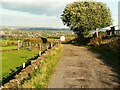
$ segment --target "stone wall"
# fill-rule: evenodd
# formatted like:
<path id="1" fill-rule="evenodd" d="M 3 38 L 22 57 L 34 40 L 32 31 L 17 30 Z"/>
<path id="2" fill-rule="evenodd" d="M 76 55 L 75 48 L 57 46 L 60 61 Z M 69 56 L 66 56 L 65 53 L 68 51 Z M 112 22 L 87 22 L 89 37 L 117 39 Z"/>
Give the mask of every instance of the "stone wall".
<path id="1" fill-rule="evenodd" d="M 57 46 L 58 47 L 59 44 L 56 44 L 56 45 L 52 47 L 53 48 L 46 50 L 48 51 L 44 51 L 46 52 L 44 53 L 35 60 L 31 62 L 31 65 L 30 65 L 25 68 L 19 73 L 13 78 L 15 79 L 10 80 L 8 83 L 4 84 L 3 88 L 17 88 L 23 84 L 25 80 L 29 78 L 31 74 L 35 72 L 35 70 L 39 69 L 41 67 L 41 63 L 46 57 L 47 53 L 51 53 L 53 49 L 54 50 Z"/>

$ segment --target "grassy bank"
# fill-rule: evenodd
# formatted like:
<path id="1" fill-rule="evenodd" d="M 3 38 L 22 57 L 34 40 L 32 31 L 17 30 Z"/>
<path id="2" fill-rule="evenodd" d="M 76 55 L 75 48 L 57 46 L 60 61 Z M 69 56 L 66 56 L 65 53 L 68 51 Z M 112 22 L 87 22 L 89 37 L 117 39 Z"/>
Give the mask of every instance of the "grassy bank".
<path id="1" fill-rule="evenodd" d="M 62 55 L 63 49 L 62 45 L 60 45 L 54 49 L 49 53 L 47 53 L 45 60 L 43 60 L 42 64 L 41 62 L 41 67 L 33 73 L 29 79 L 25 81 L 23 85 L 22 84 L 22 88 L 46 88 L 49 81 L 53 72 L 54 72 L 55 68 L 60 57 Z"/>
<path id="2" fill-rule="evenodd" d="M 96 47 L 98 48 L 94 47 L 87 47 L 88 49 L 94 52 L 99 54 L 104 58 L 106 58 L 104 59 L 110 63 L 114 64 L 115 65 L 120 65 L 120 59 L 119 61 L 120 57 L 119 53 L 120 55 L 120 53 L 110 50 L 106 49 L 103 47 Z"/>
<path id="3" fill-rule="evenodd" d="M 117 67 L 118 66 L 119 68 L 120 64 L 120 38 L 118 37 L 113 37 L 109 38 L 105 38 L 101 40 L 98 38 L 92 38 L 88 44 L 89 45 L 91 46 L 86 46 L 86 48 L 87 48 L 93 52 L 98 53 L 100 56 L 104 61 L 106 63 L 110 65 L 110 64 Z"/>
<path id="4" fill-rule="evenodd" d="M 114 48 L 114 45 L 110 44 L 112 43 L 107 43 L 109 44 L 101 45 L 96 47 L 92 46 L 86 46 L 86 48 L 90 50 L 90 51 L 99 55 L 98 58 L 100 58 L 104 63 L 112 68 L 113 68 L 113 70 L 117 73 L 118 73 L 119 78 L 120 78 L 119 74 L 120 76 L 120 54 L 119 47 L 118 49 L 116 44 Z"/>

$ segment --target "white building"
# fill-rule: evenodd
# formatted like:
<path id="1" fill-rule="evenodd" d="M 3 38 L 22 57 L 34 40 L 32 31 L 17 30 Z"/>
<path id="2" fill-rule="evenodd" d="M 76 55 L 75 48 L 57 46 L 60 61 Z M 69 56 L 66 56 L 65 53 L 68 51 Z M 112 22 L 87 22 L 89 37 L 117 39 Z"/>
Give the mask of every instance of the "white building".
<path id="1" fill-rule="evenodd" d="M 60 39 L 61 42 L 64 42 L 65 40 L 65 36 L 61 36 Z"/>
<path id="2" fill-rule="evenodd" d="M 0 31 L 0 35 L 4 35 L 5 34 L 4 31 Z"/>

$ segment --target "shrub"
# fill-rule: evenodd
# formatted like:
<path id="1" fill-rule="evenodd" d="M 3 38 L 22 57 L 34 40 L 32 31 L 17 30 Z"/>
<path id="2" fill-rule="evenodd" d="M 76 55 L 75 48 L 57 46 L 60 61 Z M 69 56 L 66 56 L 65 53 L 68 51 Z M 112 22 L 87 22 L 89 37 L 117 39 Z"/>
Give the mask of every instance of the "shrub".
<path id="1" fill-rule="evenodd" d="M 87 44 L 89 45 L 94 46 L 99 46 L 101 43 L 101 39 L 99 38 L 93 38 L 89 40 L 91 41 Z"/>
<path id="2" fill-rule="evenodd" d="M 105 36 L 105 33 L 101 31 L 98 33 L 98 37 L 102 40 Z"/>

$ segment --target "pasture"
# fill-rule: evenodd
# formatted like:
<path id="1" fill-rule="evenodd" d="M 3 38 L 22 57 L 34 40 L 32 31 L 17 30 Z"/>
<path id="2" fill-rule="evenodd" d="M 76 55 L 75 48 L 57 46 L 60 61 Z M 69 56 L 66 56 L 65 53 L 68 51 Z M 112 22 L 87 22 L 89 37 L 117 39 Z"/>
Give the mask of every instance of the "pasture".
<path id="1" fill-rule="evenodd" d="M 16 50 L 17 48 L 17 46 L 8 46 L 4 47 L 0 47 L 0 50 Z"/>
<path id="2" fill-rule="evenodd" d="M 15 68 L 19 66 L 23 64 L 22 63 L 26 62 L 28 59 L 32 58 L 37 55 L 39 51 L 36 49 L 35 49 L 30 51 L 28 50 L 21 50 L 11 51 L 13 52 L 10 51 L 6 52 L 2 52 L 2 77 L 5 77 L 6 76 L 11 72 L 10 69 L 15 70 L 17 69 Z"/>
<path id="3" fill-rule="evenodd" d="M 0 53 L 2 57 L 2 77 L 5 77 L 9 75 L 10 72 L 11 74 L 11 72 L 16 70 L 17 69 L 15 68 L 20 66 L 25 62 L 32 58 L 33 58 L 38 55 L 39 51 L 44 51 L 46 48 L 48 44 L 49 43 L 43 44 L 42 43 L 41 50 L 37 48 L 33 45 L 32 44 L 31 49 L 28 49 L 28 47 L 23 47 L 18 50 L 17 51 L 18 47 L 17 45 L 15 46 L 16 45 L 11 45 L 1 46 L 0 48 L 1 48 L 0 50 L 3 52 L 0 52 Z M 5 40 L 1 40 L 4 41 L 0 43 L 3 43 L 13 42 L 15 41 Z"/>
<path id="4" fill-rule="evenodd" d="M 0 40 L 0 50 L 13 50 L 17 49 L 17 41 L 13 40 Z"/>
<path id="5" fill-rule="evenodd" d="M 11 42 L 18 42 L 14 40 L 6 40 L 2 39 L 1 41 L 0 39 L 0 43 L 4 43 Z"/>
<path id="6" fill-rule="evenodd" d="M 2 58 L 1 60 L 2 61 L 2 68 L 1 71 L 2 71 L 2 78 L 9 76 L 9 73 L 11 73 L 12 71 L 16 71 L 16 67 L 18 67 L 21 66 L 24 62 L 27 62 L 29 59 L 33 58 L 38 55 L 39 51 L 44 51 L 48 47 L 48 45 L 50 45 L 51 42 L 59 42 L 60 41 L 60 36 L 63 35 L 66 37 L 66 39 L 71 37 L 72 38 L 73 36 L 71 34 L 70 35 L 66 33 L 62 34 L 61 33 L 57 32 L 56 33 L 55 32 L 51 34 L 51 33 L 50 34 L 47 32 L 44 33 L 43 35 L 40 35 L 40 37 L 39 37 L 39 35 L 37 36 L 37 38 L 40 38 L 40 37 L 46 37 L 48 41 L 48 43 L 41 43 L 41 45 L 40 46 L 37 46 L 38 43 L 37 43 L 37 41 L 35 40 L 35 43 L 33 43 L 31 42 L 31 45 L 30 46 L 27 44 L 27 42 L 24 42 L 24 40 L 26 39 L 26 37 L 28 38 L 36 38 L 35 35 L 34 35 L 34 37 L 30 37 L 31 34 L 31 32 L 34 32 L 34 31 L 31 31 L 29 33 L 27 33 L 27 36 L 26 33 L 25 33 L 26 31 L 20 31 L 24 33 L 22 35 L 26 35 L 26 37 L 22 36 L 22 37 L 17 37 L 18 38 L 10 37 L 6 39 L 6 38 L 5 39 L 4 38 L 2 40 L 0 40 L 0 54 Z M 20 40 L 21 42 L 24 42 L 23 44 L 24 44 L 23 47 L 20 47 L 19 50 L 17 50 L 18 49 L 18 40 Z M 29 34 L 29 37 L 27 37 L 28 35 Z M 16 36 L 18 36 L 17 34 Z M 44 34 L 46 34 L 44 35 Z M 14 32 L 13 33 L 14 33 Z M 34 34 L 34 33 L 33 33 Z M 37 44 L 36 44 L 37 43 Z M 53 45 L 53 44 L 52 44 Z M 1 76 L 1 75 L 0 76 Z"/>

